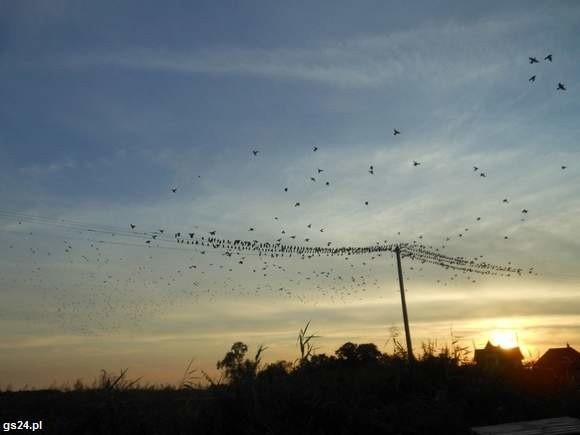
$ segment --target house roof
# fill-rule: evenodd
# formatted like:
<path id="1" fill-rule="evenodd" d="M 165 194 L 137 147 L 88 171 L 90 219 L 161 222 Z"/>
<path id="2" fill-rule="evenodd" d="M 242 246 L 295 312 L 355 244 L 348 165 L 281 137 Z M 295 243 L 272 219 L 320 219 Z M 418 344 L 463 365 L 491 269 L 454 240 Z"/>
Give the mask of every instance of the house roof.
<path id="1" fill-rule="evenodd" d="M 509 359 L 516 359 L 520 361 L 524 358 L 518 346 L 517 347 L 505 349 L 500 346 L 494 346 L 488 341 L 484 349 L 476 349 L 474 356 L 477 361 L 481 356 L 492 355 L 496 355 L 499 357 Z"/>
<path id="2" fill-rule="evenodd" d="M 580 361 L 580 353 L 573 348 L 568 345 L 567 347 L 557 348 L 551 348 L 536 362 L 535 367 L 540 368 L 552 368 L 570 365 Z"/>

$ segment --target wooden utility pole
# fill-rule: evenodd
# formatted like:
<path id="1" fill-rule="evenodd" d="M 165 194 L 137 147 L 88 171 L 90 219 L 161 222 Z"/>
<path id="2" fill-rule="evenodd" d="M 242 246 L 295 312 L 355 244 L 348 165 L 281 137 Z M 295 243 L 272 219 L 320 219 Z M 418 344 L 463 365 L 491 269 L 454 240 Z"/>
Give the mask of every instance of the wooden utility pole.
<path id="1" fill-rule="evenodd" d="M 414 359 L 408 317 L 406 304 L 405 293 L 402 270 L 401 261 L 400 247 L 398 245 L 395 249 L 398 270 L 398 274 L 400 289 L 402 307 L 404 324 L 406 340 L 408 361 L 410 365 L 414 363 Z"/>

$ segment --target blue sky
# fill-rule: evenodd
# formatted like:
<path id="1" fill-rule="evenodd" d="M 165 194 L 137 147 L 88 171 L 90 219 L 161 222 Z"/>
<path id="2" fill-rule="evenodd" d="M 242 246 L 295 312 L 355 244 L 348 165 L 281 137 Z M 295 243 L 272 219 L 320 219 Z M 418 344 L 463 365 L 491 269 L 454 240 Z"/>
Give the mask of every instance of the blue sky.
<path id="1" fill-rule="evenodd" d="M 245 238 L 251 226 L 260 240 L 275 240 L 283 229 L 321 244 L 367 245 L 382 240 L 447 243 L 450 255 L 484 255 L 488 261 L 535 267 L 539 275 L 515 280 L 485 278 L 473 284 L 436 285 L 448 278 L 436 270 L 409 270 L 411 313 L 420 339 L 444 338 L 452 324 L 471 341 L 482 341 L 493 328 L 515 329 L 533 352 L 568 341 L 580 346 L 580 331 L 576 327 L 579 243 L 575 239 L 580 202 L 579 113 L 580 7 L 574 2 L 377 2 L 122 2 L 24 1 L 0 4 L 0 197 L 5 211 L 126 228 L 133 222 L 142 230 L 216 230 L 225 237 Z M 100 355 L 99 364 L 116 366 L 125 348 L 134 352 L 122 360 L 154 381 L 167 381 L 195 352 L 202 367 L 211 367 L 236 339 L 270 345 L 271 356 L 290 359 L 296 332 L 310 318 L 318 319 L 325 351 L 349 339 L 384 342 L 387 326 L 400 323 L 393 265 L 360 270 L 367 283 L 379 282 L 367 296 L 335 299 L 321 276 L 295 285 L 307 301 L 310 286 L 328 290 L 305 303 L 264 293 L 265 283 L 238 267 L 229 274 L 210 265 L 222 260 L 157 250 L 148 277 L 139 271 L 149 252 L 131 246 L 108 244 L 102 248 L 111 262 L 104 263 L 82 235 L 50 225 L 23 225 L 4 217 L 0 221 L 0 320 L 4 347 L 13 356 L 0 370 L 0 382 L 42 384 L 97 373 L 82 355 Z M 90 261 L 66 253 L 38 256 L 72 237 Z M 43 354 L 46 372 L 22 373 L 20 361 Z M 145 367 L 152 357 L 149 342 L 169 343 L 154 367 Z M 122 293 L 119 310 L 90 312 L 91 304 L 110 302 Z M 183 277 L 175 272 L 194 260 L 206 274 Z M 172 298 L 154 288 L 160 276 L 174 280 Z M 136 300 L 148 321 L 124 322 Z M 96 286 L 102 276 L 123 276 L 118 283 Z M 188 293 L 192 279 L 212 295 Z M 324 263 L 312 266 L 343 270 L 344 265 Z M 308 223 L 326 230 L 314 234 L 305 229 Z M 262 335 L 266 328 L 278 332 L 275 338 Z M 282 265 L 299 273 L 303 264 Z M 559 81 L 567 85 L 565 93 L 555 90 Z M 528 56 L 536 56 L 540 62 L 530 66 Z M 193 339 L 189 354 L 181 345 Z M 244 313 L 261 313 L 261 322 Z M 235 293 L 223 292 L 234 281 Z M 67 355 L 67 370 L 58 354 Z M 530 209 L 522 223 L 522 208 Z M 361 310 L 371 314 L 362 322 Z"/>

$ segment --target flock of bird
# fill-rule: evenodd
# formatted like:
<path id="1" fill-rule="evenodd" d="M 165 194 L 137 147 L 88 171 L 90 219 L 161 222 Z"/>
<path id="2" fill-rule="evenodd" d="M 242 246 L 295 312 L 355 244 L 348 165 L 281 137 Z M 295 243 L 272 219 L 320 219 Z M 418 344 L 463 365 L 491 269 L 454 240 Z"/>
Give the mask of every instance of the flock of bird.
<path id="1" fill-rule="evenodd" d="M 524 273 L 538 275 L 533 266 L 526 269 L 509 264 L 496 264 L 485 260 L 482 255 L 469 257 L 444 254 L 448 244 L 453 239 L 462 240 L 471 227 L 467 225 L 454 234 L 441 236 L 441 244 L 423 244 L 423 234 L 410 241 L 382 240 L 366 246 L 343 246 L 333 239 L 317 245 L 313 234 L 326 235 L 327 226 L 307 223 L 304 234 L 288 231 L 282 225 L 280 235 L 264 240 L 241 237 L 221 237 L 217 230 L 195 228 L 177 231 L 165 228 L 143 229 L 133 221 L 121 227 L 0 210 L 0 219 L 13 223 L 10 231 L 24 243 L 10 243 L 9 250 L 21 249 L 18 255 L 31 257 L 32 270 L 25 270 L 25 260 L 15 266 L 14 274 L 0 273 L 0 283 L 16 285 L 25 276 L 24 282 L 43 290 L 49 310 L 66 328 L 86 333 L 120 331 L 127 321 L 139 324 L 150 320 L 153 316 L 181 306 L 188 301 L 194 303 L 205 297 L 212 300 L 220 295 L 230 298 L 236 295 L 262 297 L 267 294 L 309 304 L 324 300 L 346 303 L 356 298 L 363 299 L 365 292 L 372 288 L 380 290 L 389 273 L 394 281 L 394 254 L 398 251 L 405 260 L 407 279 L 418 274 L 423 277 L 423 266 L 434 265 L 441 275 L 436 284 L 446 286 L 461 279 L 474 284 L 478 275 L 520 276 Z M 321 183 L 328 188 L 333 182 L 330 168 L 315 167 L 304 183 Z M 46 259 L 56 257 L 73 266 L 65 276 L 52 272 L 50 281 L 43 273 L 52 267 Z M 62 238 L 60 245 L 31 246 L 35 236 Z M 472 165 L 472 173 L 480 179 L 488 178 L 488 170 Z M 378 173 L 375 164 L 369 164 L 360 175 L 373 177 Z M 422 161 L 412 160 L 409 164 L 419 172 L 426 166 Z M 302 207 L 302 198 L 288 199 L 289 207 Z M 250 158 L 261 159 L 261 150 L 252 148 Z M 137 252 L 138 263 L 128 261 L 131 252 Z M 526 207 L 520 213 L 522 222 L 531 211 Z M 258 225 L 251 225 L 245 233 L 257 233 Z M 317 260 L 317 266 L 311 269 L 303 262 Z M 169 191 L 179 197 L 179 186 L 172 186 Z M 286 194 L 292 194 L 289 186 L 277 187 Z M 391 272 L 384 269 L 386 258 L 390 258 Z M 507 196 L 497 202 L 506 205 L 512 204 Z M 401 129 L 393 128 L 393 137 L 402 135 Z M 280 225 L 282 213 L 271 217 Z M 475 224 L 482 221 L 482 216 L 472 216 Z M 567 90 L 563 83 L 558 83 L 557 91 Z M 535 57 L 529 57 L 530 64 L 540 63 Z M 554 57 L 550 54 L 543 59 L 551 63 Z M 314 145 L 311 152 L 318 153 L 319 147 Z M 366 198 L 362 203 L 367 207 L 371 204 Z M 393 238 L 401 239 L 399 231 Z M 529 81 L 536 82 L 536 74 Z"/>
<path id="2" fill-rule="evenodd" d="M 565 91 L 567 90 L 564 84 L 560 82 L 558 82 L 556 89 L 556 90 L 561 91 Z M 544 57 L 544 61 L 552 63 L 553 61 L 553 54 L 549 54 Z M 540 63 L 540 61 L 535 57 L 529 57 L 529 64 L 533 64 Z M 536 80 L 536 74 L 533 74 L 528 80 L 529 82 L 534 83 Z"/>

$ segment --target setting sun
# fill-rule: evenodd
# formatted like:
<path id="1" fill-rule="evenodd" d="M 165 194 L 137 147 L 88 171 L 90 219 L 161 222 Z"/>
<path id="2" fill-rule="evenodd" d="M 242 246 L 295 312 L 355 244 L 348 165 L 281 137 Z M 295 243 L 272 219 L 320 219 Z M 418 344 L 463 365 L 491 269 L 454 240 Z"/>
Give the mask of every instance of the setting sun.
<path id="1" fill-rule="evenodd" d="M 518 346 L 517 333 L 513 331 L 507 330 L 496 330 L 491 333 L 490 341 L 495 345 L 499 346 L 505 349 L 513 348 Z"/>

